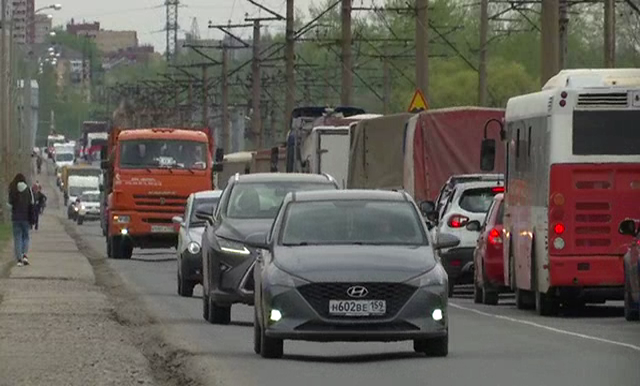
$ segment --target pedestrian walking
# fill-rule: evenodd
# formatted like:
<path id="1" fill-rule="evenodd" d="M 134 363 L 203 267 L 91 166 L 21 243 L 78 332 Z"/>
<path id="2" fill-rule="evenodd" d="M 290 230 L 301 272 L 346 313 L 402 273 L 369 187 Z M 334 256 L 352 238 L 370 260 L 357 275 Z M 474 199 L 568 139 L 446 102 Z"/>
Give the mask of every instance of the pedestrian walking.
<path id="1" fill-rule="evenodd" d="M 37 230 L 39 229 L 39 218 L 43 213 L 46 206 L 47 198 L 43 192 L 41 187 L 38 187 L 38 189 L 34 191 L 34 200 L 35 204 L 33 224 L 34 229 Z"/>
<path id="2" fill-rule="evenodd" d="M 11 208 L 15 257 L 19 266 L 28 265 L 29 263 L 27 256 L 29 244 L 29 235 L 30 229 L 33 224 L 35 209 L 34 195 L 27 183 L 25 176 L 19 172 L 14 178 L 9 187 L 9 204 Z"/>

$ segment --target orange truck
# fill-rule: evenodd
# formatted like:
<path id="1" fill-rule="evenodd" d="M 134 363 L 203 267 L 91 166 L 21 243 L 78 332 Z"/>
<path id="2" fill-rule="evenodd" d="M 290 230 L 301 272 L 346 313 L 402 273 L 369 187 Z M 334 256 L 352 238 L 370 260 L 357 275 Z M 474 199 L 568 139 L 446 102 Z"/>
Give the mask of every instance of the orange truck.
<path id="1" fill-rule="evenodd" d="M 183 215 L 188 196 L 195 192 L 213 189 L 213 175 L 214 163 L 212 157 L 214 146 L 213 131 L 207 128 L 203 129 L 149 128 L 136 129 L 111 128 L 107 146 L 102 149 L 102 167 L 104 175 L 104 184 L 101 188 L 103 198 L 102 217 L 103 234 L 106 238 L 108 257 L 116 259 L 130 259 L 134 248 L 171 248 L 177 245 L 178 225 L 172 222 L 172 217 Z"/>

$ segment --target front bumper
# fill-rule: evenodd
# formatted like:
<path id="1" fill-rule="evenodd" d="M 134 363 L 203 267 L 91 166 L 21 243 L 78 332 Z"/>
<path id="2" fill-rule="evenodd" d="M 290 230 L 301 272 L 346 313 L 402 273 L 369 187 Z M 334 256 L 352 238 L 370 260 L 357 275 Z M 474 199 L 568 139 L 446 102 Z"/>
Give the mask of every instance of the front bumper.
<path id="1" fill-rule="evenodd" d="M 473 261 L 474 247 L 465 247 L 463 248 L 453 248 L 440 253 L 441 260 L 444 267 L 452 284 L 473 284 Z"/>
<path id="2" fill-rule="evenodd" d="M 411 293 L 401 290 L 396 293 L 389 292 L 385 295 L 380 291 L 372 291 L 372 296 L 385 296 L 388 304 L 387 314 L 379 317 L 375 316 L 354 317 L 332 316 L 328 314 L 328 298 L 324 302 L 313 294 L 299 289 L 302 287 L 271 287 L 265 294 L 261 308 L 263 324 L 266 336 L 281 339 L 326 342 L 366 342 L 370 341 L 387 342 L 441 337 L 448 335 L 447 293 L 446 288 L 411 287 L 415 290 Z M 281 312 L 282 318 L 276 322 L 269 321 L 269 316 L 273 308 Z M 436 308 L 442 310 L 443 318 L 437 322 L 431 315 Z"/>
<path id="3" fill-rule="evenodd" d="M 80 210 L 79 213 L 80 216 L 86 218 L 96 219 L 100 217 L 100 211 L 99 209 L 97 210 Z"/>
<path id="4" fill-rule="evenodd" d="M 210 296 L 214 302 L 220 305 L 228 305 L 239 303 L 250 305 L 254 305 L 254 276 L 253 272 L 255 263 L 255 251 L 247 256 L 229 256 L 218 251 L 212 252 L 211 272 L 210 272 L 212 287 L 210 292 Z"/>
<path id="5" fill-rule="evenodd" d="M 200 284 L 202 283 L 202 253 L 201 251 L 195 255 L 186 250 L 180 255 L 180 261 L 182 272 L 183 278 L 187 280 L 196 282 Z"/>

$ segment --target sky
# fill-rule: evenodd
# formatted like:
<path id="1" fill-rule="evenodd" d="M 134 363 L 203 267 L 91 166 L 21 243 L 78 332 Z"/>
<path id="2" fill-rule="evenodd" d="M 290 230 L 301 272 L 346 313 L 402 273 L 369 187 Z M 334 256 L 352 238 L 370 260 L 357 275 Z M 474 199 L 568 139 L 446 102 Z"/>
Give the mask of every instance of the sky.
<path id="1" fill-rule="evenodd" d="M 97 21 L 101 23 L 101 28 L 111 30 L 137 30 L 140 44 L 152 44 L 158 52 L 165 52 L 165 37 L 164 26 L 166 22 L 166 9 L 162 0 L 36 0 L 36 9 L 54 3 L 60 3 L 63 8 L 59 11 L 51 11 L 54 26 L 65 25 L 74 17 L 76 23 Z M 201 39 L 216 39 L 221 37 L 221 32 L 207 28 L 209 20 L 216 24 L 226 24 L 230 20 L 234 23 L 243 23 L 246 12 L 250 17 L 263 16 L 270 16 L 246 0 L 182 0 L 178 13 L 179 17 L 179 39 L 192 28 L 193 19 L 197 18 Z M 257 2 L 283 15 L 286 11 L 286 0 L 257 0 Z M 310 4 L 322 4 L 325 0 L 296 0 L 295 8 L 307 14 Z M 269 30 L 273 32 L 284 29 L 285 22 L 269 22 L 264 25 L 271 25 Z M 242 36 L 249 37 L 251 33 L 251 28 L 237 30 Z"/>

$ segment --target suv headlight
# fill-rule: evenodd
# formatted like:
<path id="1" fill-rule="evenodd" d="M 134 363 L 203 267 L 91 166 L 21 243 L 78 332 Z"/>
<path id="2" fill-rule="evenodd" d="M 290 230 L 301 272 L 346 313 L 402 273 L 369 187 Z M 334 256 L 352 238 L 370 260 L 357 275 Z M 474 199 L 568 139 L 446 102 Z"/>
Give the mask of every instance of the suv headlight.
<path id="1" fill-rule="evenodd" d="M 200 243 L 194 242 L 193 241 L 188 244 L 187 249 L 191 254 L 195 254 L 194 255 L 199 253 L 201 249 Z"/>
<path id="2" fill-rule="evenodd" d="M 221 251 L 231 254 L 242 255 L 248 255 L 251 253 L 245 246 L 245 245 L 237 241 L 222 238 L 218 238 L 218 242 L 220 246 Z"/>

